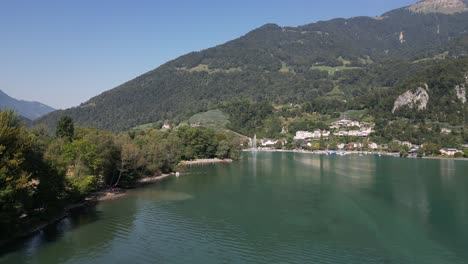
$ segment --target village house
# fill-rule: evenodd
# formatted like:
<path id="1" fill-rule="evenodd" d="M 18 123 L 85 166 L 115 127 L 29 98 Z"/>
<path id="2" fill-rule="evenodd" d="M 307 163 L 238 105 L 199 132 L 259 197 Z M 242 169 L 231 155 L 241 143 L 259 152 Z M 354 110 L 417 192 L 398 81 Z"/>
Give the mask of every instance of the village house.
<path id="1" fill-rule="evenodd" d="M 325 139 L 329 137 L 331 133 L 329 132 L 331 131 L 323 130 L 324 131 L 320 130 L 315 130 L 312 135 L 312 139 L 313 139 L 317 140 L 321 138 L 325 138 Z"/>
<path id="2" fill-rule="evenodd" d="M 347 120 L 348 119 L 343 119 L 332 123 L 330 127 L 330 128 L 337 129 L 348 127 L 361 127 L 361 125 L 359 121 Z"/>
<path id="3" fill-rule="evenodd" d="M 346 146 L 347 145 L 343 143 L 339 143 L 337 146 L 337 147 L 339 150 L 343 150 Z"/>
<path id="4" fill-rule="evenodd" d="M 374 131 L 369 128 L 365 128 L 367 129 L 356 130 L 346 131 L 341 130 L 339 131 L 334 133 L 335 136 L 343 137 L 346 136 L 366 137 L 370 136 L 370 134 Z"/>
<path id="5" fill-rule="evenodd" d="M 408 157 L 412 157 L 414 158 L 418 157 L 419 148 L 411 148 L 408 152 Z"/>
<path id="6" fill-rule="evenodd" d="M 264 147 L 274 147 L 276 143 L 277 145 L 278 140 L 274 141 L 276 140 L 266 139 L 261 139 L 260 142 L 261 146 Z"/>
<path id="7" fill-rule="evenodd" d="M 331 135 L 331 132 L 327 130 L 325 130 L 321 131 L 322 135 L 321 133 L 322 137 L 327 138 Z"/>
<path id="8" fill-rule="evenodd" d="M 452 130 L 446 128 L 442 128 L 441 131 L 442 134 L 446 134 L 447 135 L 453 132 L 452 131 Z"/>
<path id="9" fill-rule="evenodd" d="M 321 138 L 321 137 L 326 138 L 327 138 L 331 135 L 330 131 L 324 130 L 315 130 L 314 132 L 304 131 L 298 131 L 296 132 L 296 136 L 293 138 L 296 140 L 305 140 L 310 139 L 317 140 Z"/>
<path id="10" fill-rule="evenodd" d="M 321 136 L 321 131 L 319 130 L 315 130 L 312 134 L 312 139 L 319 139 Z"/>
<path id="11" fill-rule="evenodd" d="M 418 147 L 420 146 L 418 146 L 413 144 L 413 143 L 406 141 L 404 141 L 394 140 L 394 142 L 401 146 L 405 146 L 411 149 L 411 148 Z"/>
<path id="12" fill-rule="evenodd" d="M 346 145 L 346 149 L 349 150 L 355 150 L 360 149 L 364 146 L 363 145 L 362 143 L 350 142 L 352 143 L 349 143 Z"/>
<path id="13" fill-rule="evenodd" d="M 164 123 L 162 127 L 162 129 L 171 129 L 171 127 L 169 123 Z"/>
<path id="14" fill-rule="evenodd" d="M 374 142 L 370 142 L 369 144 L 368 142 L 368 148 L 372 150 L 376 150 L 379 149 L 379 145 L 378 144 Z"/>
<path id="15" fill-rule="evenodd" d="M 313 137 L 313 133 L 312 132 L 304 131 L 297 131 L 296 133 L 296 137 L 295 135 L 294 140 L 302 140 L 309 139 Z"/>
<path id="16" fill-rule="evenodd" d="M 333 135 L 341 137 L 347 136 L 366 137 L 370 136 L 370 134 L 374 132 L 372 128 L 373 128 L 374 124 L 365 122 L 354 121 L 352 120 L 342 119 L 331 124 L 330 129 L 334 129 L 335 131 Z M 346 131 L 350 128 L 354 128 L 359 128 L 359 130 L 354 130 Z"/>
<path id="17" fill-rule="evenodd" d="M 457 153 L 461 153 L 463 152 L 459 150 L 454 148 L 443 148 L 439 150 L 442 155 L 449 156 L 453 156 Z"/>

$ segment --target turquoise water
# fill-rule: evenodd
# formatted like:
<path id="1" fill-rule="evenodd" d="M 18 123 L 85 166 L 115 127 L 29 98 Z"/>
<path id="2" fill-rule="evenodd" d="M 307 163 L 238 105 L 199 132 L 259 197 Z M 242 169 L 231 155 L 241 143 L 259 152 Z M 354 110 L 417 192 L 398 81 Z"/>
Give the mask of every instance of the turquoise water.
<path id="1" fill-rule="evenodd" d="M 101 203 L 96 207 L 77 214 L 33 237 L 0 251 L 0 263 L 391 263 L 468 263 L 468 162 L 449 160 L 422 160 L 369 156 L 323 156 L 295 153 L 245 153 L 242 160 L 234 163 L 192 167 L 187 174 L 141 189 L 132 190 L 126 198 Z"/>

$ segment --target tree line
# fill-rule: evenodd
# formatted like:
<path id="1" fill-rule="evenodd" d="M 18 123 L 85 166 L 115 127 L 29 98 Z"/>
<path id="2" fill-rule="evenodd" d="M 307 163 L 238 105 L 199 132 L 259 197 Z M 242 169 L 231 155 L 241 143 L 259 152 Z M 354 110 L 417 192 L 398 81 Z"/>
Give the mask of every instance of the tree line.
<path id="1" fill-rule="evenodd" d="M 195 128 L 187 126 L 165 131 L 153 129 L 126 132 L 117 134 L 92 128 L 75 127 L 72 118 L 65 116 L 58 122 L 55 135 L 51 136 L 46 126 L 40 126 L 29 129 L 25 128 L 16 114 L 11 111 L 1 111 L 0 116 L 0 235 L 0 239 L 8 236 L 26 224 L 51 216 L 59 212 L 67 205 L 81 200 L 93 191 L 108 187 L 131 187 L 141 178 L 175 171 L 180 161 L 205 158 L 225 158 L 238 159 L 240 152 L 239 138 L 234 135 L 205 128 Z"/>

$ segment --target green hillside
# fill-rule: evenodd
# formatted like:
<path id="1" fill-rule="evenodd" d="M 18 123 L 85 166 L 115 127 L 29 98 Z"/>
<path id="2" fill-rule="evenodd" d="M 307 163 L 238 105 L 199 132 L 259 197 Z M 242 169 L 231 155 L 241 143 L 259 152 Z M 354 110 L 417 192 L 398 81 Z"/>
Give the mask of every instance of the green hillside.
<path id="1" fill-rule="evenodd" d="M 261 101 L 265 100 L 275 104 L 309 104 L 310 108 L 325 111 L 359 110 L 366 104 L 368 94 L 397 86 L 429 66 L 437 64 L 442 59 L 450 60 L 466 54 L 466 33 L 468 29 L 468 12 L 450 14 L 434 13 L 418 13 L 402 8 L 387 13 L 377 18 L 361 17 L 324 21 L 297 27 L 282 27 L 272 24 L 260 27 L 237 39 L 209 49 L 184 55 L 113 89 L 95 97 L 77 107 L 52 113 L 35 122 L 45 123 L 51 128 L 63 114 L 70 115 L 80 126 L 91 126 L 116 131 L 121 131 L 143 124 L 166 120 L 184 121 L 194 114 L 218 108 L 224 103 L 238 99 Z M 448 55 L 443 58 L 436 57 L 444 52 Z"/>

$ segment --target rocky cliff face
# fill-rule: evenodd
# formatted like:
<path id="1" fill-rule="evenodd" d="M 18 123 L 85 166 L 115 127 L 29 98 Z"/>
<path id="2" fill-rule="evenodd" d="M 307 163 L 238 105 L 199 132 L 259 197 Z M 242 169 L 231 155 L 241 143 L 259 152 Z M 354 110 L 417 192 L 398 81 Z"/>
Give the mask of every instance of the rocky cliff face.
<path id="1" fill-rule="evenodd" d="M 467 100 L 466 97 L 466 88 L 464 84 L 462 85 L 458 85 L 455 87 L 457 98 L 464 104 L 465 104 Z"/>
<path id="2" fill-rule="evenodd" d="M 406 8 L 414 12 L 421 13 L 440 13 L 451 14 L 468 11 L 467 7 L 464 0 L 425 0 L 417 3 Z"/>
<path id="3" fill-rule="evenodd" d="M 457 98 L 464 104 L 467 102 L 466 91 L 466 87 L 468 84 L 468 72 L 465 76 L 465 84 L 461 84 L 456 86 L 455 89 Z"/>
<path id="4" fill-rule="evenodd" d="M 398 97 L 394 104 L 394 106 L 392 112 L 393 113 L 402 107 L 407 106 L 411 109 L 423 110 L 427 108 L 428 100 L 429 102 L 428 86 L 429 85 L 425 84 L 420 87 L 419 87 L 413 92 L 410 90 L 406 91 L 406 92 Z"/>

